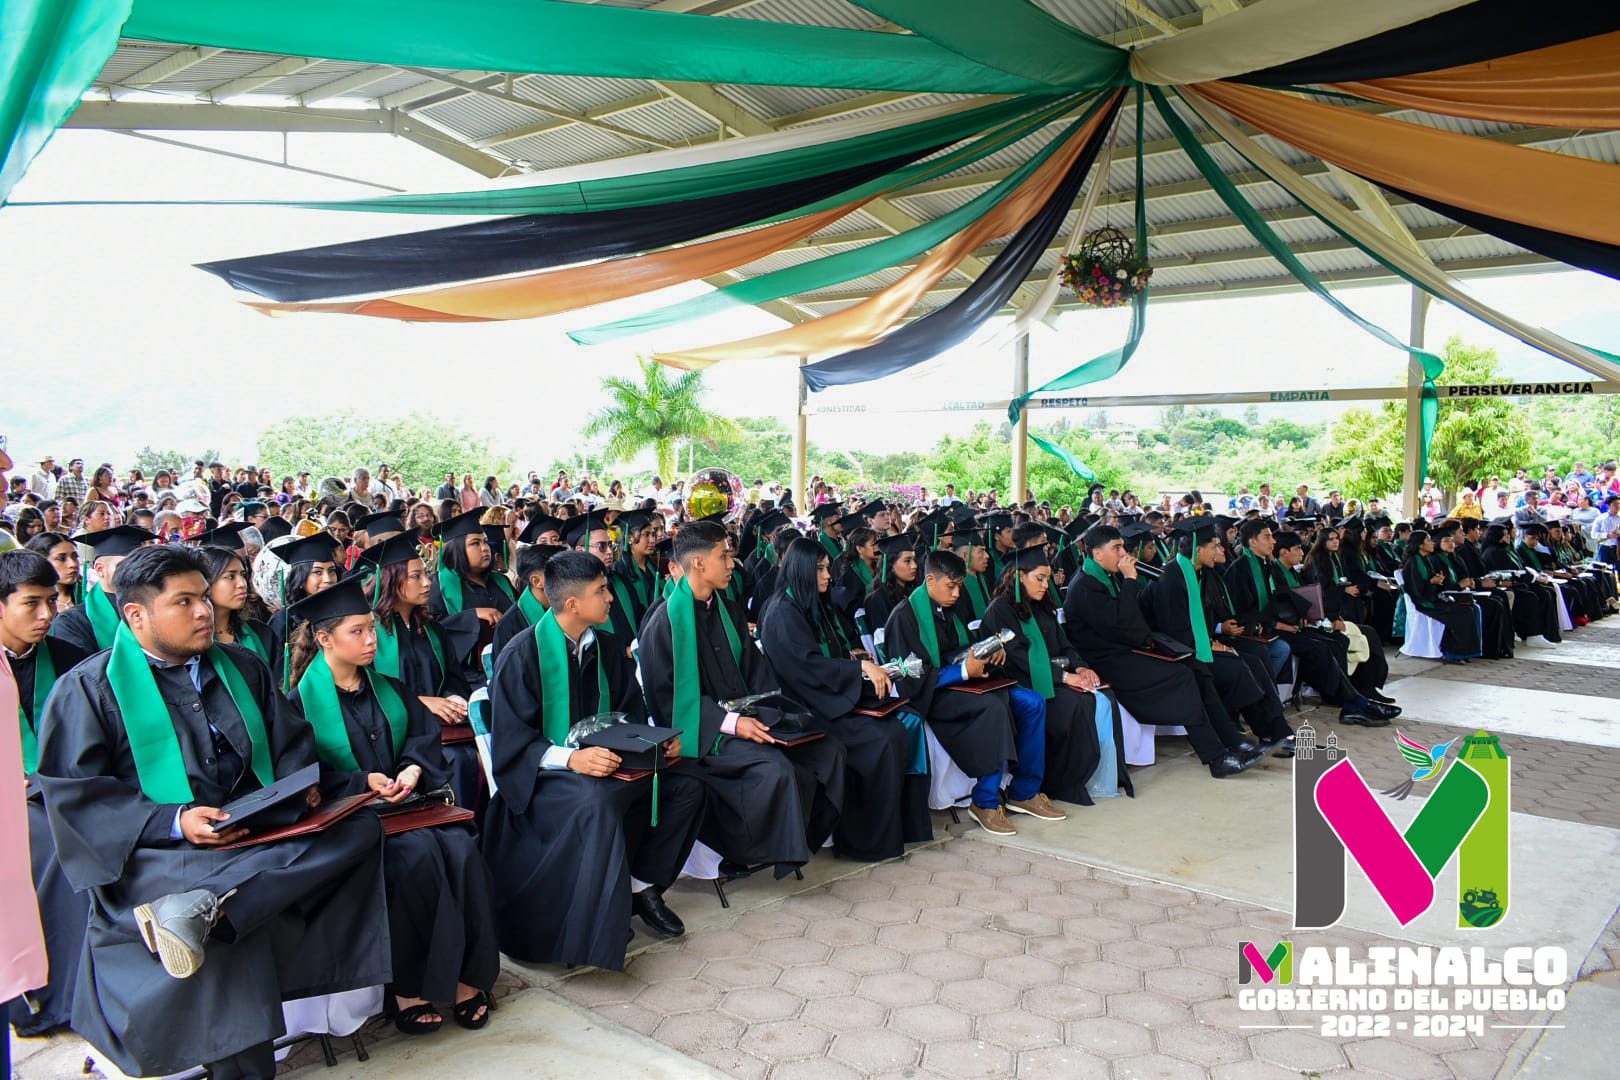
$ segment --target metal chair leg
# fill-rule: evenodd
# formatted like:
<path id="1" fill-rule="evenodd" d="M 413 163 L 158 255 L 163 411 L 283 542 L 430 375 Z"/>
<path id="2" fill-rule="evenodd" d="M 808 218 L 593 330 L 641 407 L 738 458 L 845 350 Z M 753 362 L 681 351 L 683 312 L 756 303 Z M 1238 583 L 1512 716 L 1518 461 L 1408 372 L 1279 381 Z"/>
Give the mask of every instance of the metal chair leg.
<path id="1" fill-rule="evenodd" d="M 326 1034 L 320 1034 L 318 1040 L 326 1066 L 329 1068 L 337 1066 L 338 1060 L 330 1036 Z"/>
<path id="2" fill-rule="evenodd" d="M 953 824 L 960 824 L 960 817 L 956 807 L 953 806 L 948 808 L 948 812 L 952 820 Z"/>
<path id="3" fill-rule="evenodd" d="M 723 879 L 716 877 L 713 883 L 722 908 L 729 909 L 729 902 L 724 887 Z"/>

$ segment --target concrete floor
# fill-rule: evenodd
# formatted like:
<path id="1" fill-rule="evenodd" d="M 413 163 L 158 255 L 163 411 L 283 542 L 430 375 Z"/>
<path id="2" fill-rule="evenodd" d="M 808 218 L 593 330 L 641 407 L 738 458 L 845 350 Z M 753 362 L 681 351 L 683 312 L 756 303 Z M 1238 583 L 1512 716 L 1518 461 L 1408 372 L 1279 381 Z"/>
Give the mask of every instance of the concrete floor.
<path id="1" fill-rule="evenodd" d="M 303 1080 L 464 1076 L 880 1078 L 982 1077 L 1255 1080 L 1313 1077 L 1581 1078 L 1612 1075 L 1607 1035 L 1620 1015 L 1620 810 L 1611 796 L 1620 777 L 1620 708 L 1603 688 L 1620 653 L 1620 627 L 1602 623 L 1575 633 L 1564 647 L 1523 647 L 1512 669 L 1481 662 L 1461 670 L 1393 656 L 1391 691 L 1408 709 L 1395 727 L 1423 743 L 1489 727 L 1512 758 L 1513 904 L 1509 922 L 1491 932 L 1464 934 L 1436 911 L 1401 929 L 1353 872 L 1346 918 L 1330 931 L 1291 931 L 1290 764 L 1276 759 L 1227 781 L 1212 781 L 1178 739 L 1160 739 L 1159 763 L 1134 773 L 1139 798 L 1104 801 L 1057 824 L 1018 819 L 1019 836 L 1002 840 L 939 816 L 936 842 L 876 867 L 817 857 L 800 880 L 735 882 L 724 910 L 707 883 L 681 882 L 668 895 L 690 929 L 679 942 L 636 941 L 626 973 L 507 965 L 501 1008 L 486 1031 L 404 1039 L 378 1023 L 366 1028 L 371 1061 L 360 1064 L 346 1047 L 332 1071 L 306 1046 L 285 1065 Z M 1563 945 L 1575 972 L 1563 1015 L 1491 1014 L 1482 1033 L 1446 1039 L 1322 1037 L 1312 1014 L 1305 1029 L 1251 1027 L 1283 1019 L 1235 1009 L 1237 942 L 1287 935 L 1297 945 L 1344 945 L 1354 955 L 1393 942 Z M 1388 785 L 1404 775 L 1390 729 L 1339 728 L 1332 712 L 1310 712 L 1320 740 L 1333 729 L 1371 786 Z M 12 1042 L 25 1080 L 79 1075 L 86 1048 L 72 1036 Z M 1379 800 L 1399 825 L 1422 804 Z"/>

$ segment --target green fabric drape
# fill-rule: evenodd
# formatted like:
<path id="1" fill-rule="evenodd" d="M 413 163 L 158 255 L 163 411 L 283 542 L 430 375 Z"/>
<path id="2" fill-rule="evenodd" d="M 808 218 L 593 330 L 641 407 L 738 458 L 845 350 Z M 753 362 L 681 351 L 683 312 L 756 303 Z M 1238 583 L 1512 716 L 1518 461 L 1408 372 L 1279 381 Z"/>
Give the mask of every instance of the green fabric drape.
<path id="1" fill-rule="evenodd" d="M 268 665 L 272 662 L 266 645 L 257 631 L 244 620 L 239 620 L 239 624 L 236 644 L 260 657 Z"/>
<path id="2" fill-rule="evenodd" d="M 1246 547 L 1242 549 L 1240 557 L 1245 560 L 1250 572 L 1256 591 L 1259 606 L 1263 608 L 1268 604 L 1271 597 L 1271 589 L 1268 577 L 1259 557 Z"/>
<path id="3" fill-rule="evenodd" d="M 1077 30 L 1026 0 L 852 0 L 859 5 L 968 60 L 1036 82 L 1070 86 L 1118 86 L 1128 76 L 1128 52 Z"/>
<path id="4" fill-rule="evenodd" d="M 352 772 L 360 770 L 342 713 L 335 683 L 324 653 L 317 653 L 297 684 L 304 715 L 312 728 L 318 757 L 328 765 Z M 402 749 L 408 725 L 408 713 L 397 692 L 369 666 L 361 669 L 388 721 L 393 751 L 396 761 Z"/>
<path id="5" fill-rule="evenodd" d="M 121 28 L 130 11 L 132 0 L 5 0 L 0 5 L 0 205 L 62 122 L 77 106 L 81 96 L 116 48 Z"/>
<path id="6" fill-rule="evenodd" d="M 644 333 L 797 294 L 812 292 L 908 262 L 955 234 L 1005 199 L 1064 142 L 1061 136 L 1050 141 L 1011 174 L 960 207 L 915 228 L 851 250 L 832 254 L 724 286 L 710 293 L 603 324 L 570 332 L 569 337 L 581 344 L 598 344 Z M 895 182 L 903 174 L 913 175 L 919 180 L 939 172 L 934 162 L 921 162 L 837 196 L 836 205 L 859 198 L 873 190 L 901 189 L 913 181 Z M 1013 122 L 1003 133 L 987 136 L 951 160 L 965 165 L 1013 144 L 1031 133 L 1027 125 Z M 1067 99 L 1036 112 L 1033 116 L 1055 119 L 1085 99 Z M 817 203 L 794 212 L 815 213 L 825 207 Z"/>
<path id="7" fill-rule="evenodd" d="M 1377 339 L 1416 358 L 1425 372 L 1421 398 L 1422 444 L 1420 472 L 1426 476 L 1431 442 L 1438 416 L 1438 396 L 1434 381 L 1444 371 L 1444 363 L 1438 355 L 1406 343 L 1344 305 L 1325 286 L 1293 253 L 1219 167 L 1157 87 L 1149 87 L 1148 91 L 1182 149 L 1222 200 L 1267 252 L 1308 289 Z"/>
<path id="8" fill-rule="evenodd" d="M 447 614 L 458 614 L 464 607 L 463 577 L 446 565 L 441 564 L 437 573 L 437 578 Z M 508 599 L 516 600 L 512 587 L 504 574 L 492 570 L 486 572 L 486 579 L 507 595 Z"/>
<path id="9" fill-rule="evenodd" d="M 1148 292 L 1142 291 L 1133 298 L 1131 324 L 1126 342 L 1120 347 L 1087 361 L 1054 379 L 1014 399 L 1009 406 L 1009 420 L 1016 425 L 1022 411 L 1029 399 L 1040 393 L 1066 390 L 1108 379 L 1119 372 L 1134 355 L 1144 335 Z M 1138 258 L 1147 259 L 1149 250 L 1147 232 L 1144 156 L 1138 152 L 1135 156 L 1135 247 Z M 1044 451 L 1065 461 L 1082 479 L 1095 480 L 1095 474 L 1076 460 L 1068 450 L 1031 434 L 1031 439 Z M 1135 138 L 1137 147 L 1143 146 L 1145 105 L 1142 87 L 1136 87 Z"/>
<path id="10" fill-rule="evenodd" d="M 1016 93 L 1042 88 L 1040 83 L 977 64 L 921 37 L 537 0 L 343 0 L 138 0 L 124 31 L 128 37 L 278 54 L 429 68 L 741 84 L 956 93 Z"/>

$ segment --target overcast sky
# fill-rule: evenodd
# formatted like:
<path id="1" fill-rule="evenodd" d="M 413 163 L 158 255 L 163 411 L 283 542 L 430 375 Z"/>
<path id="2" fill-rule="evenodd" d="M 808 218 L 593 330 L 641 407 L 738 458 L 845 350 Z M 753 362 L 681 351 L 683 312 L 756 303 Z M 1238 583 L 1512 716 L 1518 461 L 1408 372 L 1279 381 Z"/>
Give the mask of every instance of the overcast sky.
<path id="1" fill-rule="evenodd" d="M 390 412 L 424 411 L 479 427 L 522 468 L 539 467 L 572 449 L 585 412 L 601 404 L 600 377 L 632 372 L 636 352 L 728 340 L 779 327 L 777 319 L 752 309 L 657 335 L 589 348 L 574 345 L 563 332 L 657 305 L 682 294 L 676 290 L 543 320 L 477 325 L 412 325 L 355 317 L 304 315 L 270 319 L 242 306 L 227 285 L 193 267 L 195 262 L 450 224 L 463 219 L 234 207 L 22 207 L 0 209 L 0 370 L 6 373 L 0 426 L 18 463 L 52 454 L 122 464 L 143 444 L 180 448 L 218 447 L 234 460 L 251 459 L 257 434 L 283 416 L 356 406 Z M 1302 294 L 1154 305 L 1143 346 L 1128 369 L 1096 392 L 1131 393 L 1381 385 L 1401 377 L 1406 361 L 1311 296 Z M 60 131 L 13 194 L 16 200 L 347 197 L 375 190 L 110 133 Z M 1570 271 L 1477 279 L 1469 286 L 1493 305 L 1612 352 L 1620 349 L 1620 284 L 1594 275 Z M 403 140 L 371 135 L 292 135 L 284 146 L 290 162 L 402 188 L 473 187 L 478 177 Z M 899 377 L 827 393 L 829 403 L 1007 397 L 1011 384 L 1011 349 L 988 351 L 975 342 Z M 927 450 L 942 431 L 963 431 L 988 413 L 867 415 L 813 417 L 812 439 L 878 451 Z M 795 400 L 791 360 L 726 364 L 710 372 L 710 403 L 721 414 L 792 416 Z M 1124 312 L 1066 314 L 1055 332 L 1038 329 L 1032 344 L 1033 386 L 1124 340 Z M 1500 348 L 1513 373 L 1529 378 L 1576 377 L 1572 369 L 1523 348 L 1460 312 L 1435 304 L 1427 324 L 1430 345 L 1453 333 Z M 1404 286 L 1344 290 L 1345 302 L 1401 337 L 1407 328 L 1408 294 Z M 178 133 L 177 138 L 278 160 L 285 149 L 280 135 Z M 1151 423 L 1149 410 L 1133 410 L 1120 418 Z M 1285 413 L 1306 420 L 1323 414 L 1319 408 Z"/>

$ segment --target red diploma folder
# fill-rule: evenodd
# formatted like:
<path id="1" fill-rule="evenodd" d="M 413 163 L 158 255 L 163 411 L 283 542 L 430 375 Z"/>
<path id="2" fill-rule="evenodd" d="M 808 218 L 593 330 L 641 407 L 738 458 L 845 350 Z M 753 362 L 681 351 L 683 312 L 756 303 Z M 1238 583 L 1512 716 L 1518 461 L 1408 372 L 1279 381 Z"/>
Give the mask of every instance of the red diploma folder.
<path id="1" fill-rule="evenodd" d="M 776 744 L 785 747 L 795 747 L 819 740 L 825 737 L 826 733 L 821 731 L 811 731 L 792 738 L 784 738 L 773 736 L 776 740 Z"/>
<path id="2" fill-rule="evenodd" d="M 441 721 L 441 741 L 443 745 L 453 745 L 461 743 L 473 742 L 476 738 L 476 732 L 470 723 L 450 724 Z"/>
<path id="3" fill-rule="evenodd" d="M 624 781 L 637 781 L 653 775 L 653 770 L 644 768 L 621 768 L 610 774 L 609 778 L 618 779 Z"/>
<path id="4" fill-rule="evenodd" d="M 471 809 L 444 803 L 435 803 L 412 811 L 382 816 L 384 831 L 389 836 L 417 829 L 473 820 L 476 816 Z"/>
<path id="5" fill-rule="evenodd" d="M 291 825 L 248 836 L 231 844 L 221 846 L 215 850 L 228 850 L 259 845 L 287 838 L 319 833 L 352 814 L 375 798 L 375 793 L 370 791 L 324 803 L 309 815 Z"/>
<path id="6" fill-rule="evenodd" d="M 876 705 L 870 706 L 858 706 L 851 710 L 854 715 L 858 715 L 876 718 L 886 718 L 893 715 L 896 711 L 909 703 L 910 697 L 889 698 Z"/>
<path id="7" fill-rule="evenodd" d="M 962 691 L 975 694 L 982 694 L 1016 686 L 1016 682 L 1011 679 L 1000 677 L 986 677 L 978 679 L 973 679 L 950 685 L 947 689 Z"/>

